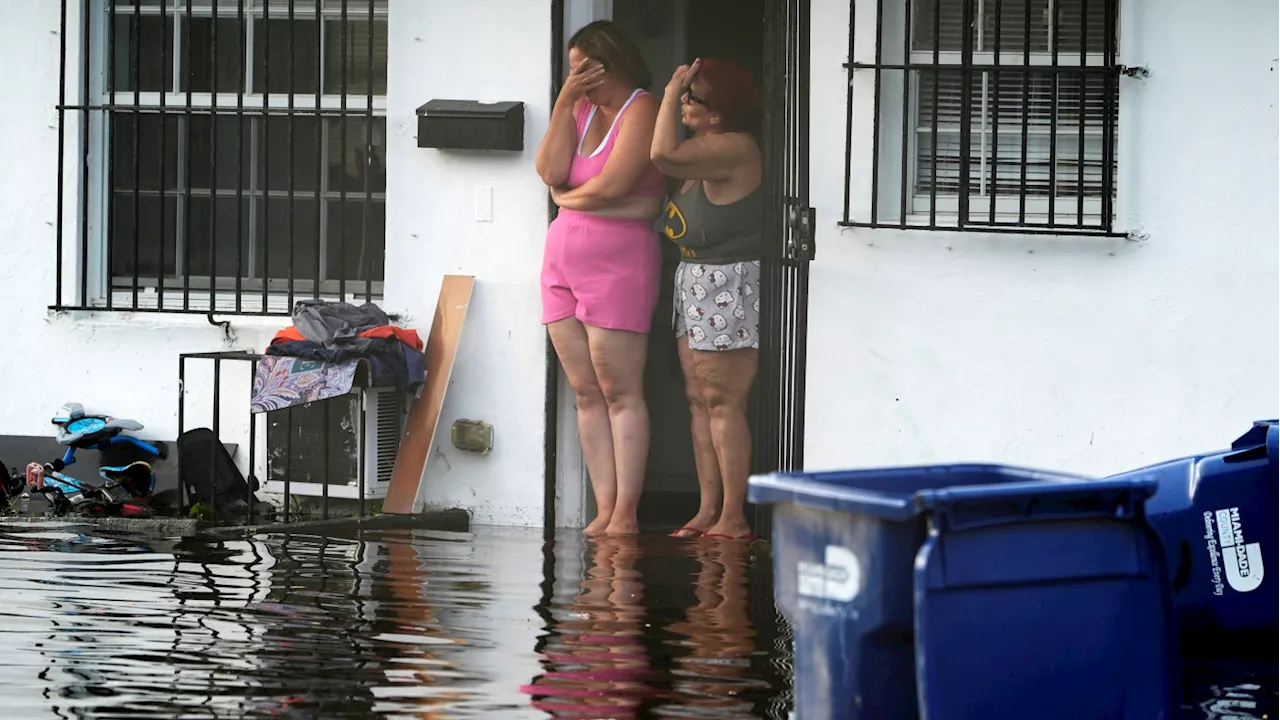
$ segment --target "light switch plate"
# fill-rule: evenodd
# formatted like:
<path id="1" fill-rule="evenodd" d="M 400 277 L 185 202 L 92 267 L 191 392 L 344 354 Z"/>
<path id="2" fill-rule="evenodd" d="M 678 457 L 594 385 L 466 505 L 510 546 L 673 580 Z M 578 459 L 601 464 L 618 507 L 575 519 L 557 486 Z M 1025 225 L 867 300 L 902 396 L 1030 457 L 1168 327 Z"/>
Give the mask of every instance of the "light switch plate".
<path id="1" fill-rule="evenodd" d="M 492 186 L 485 185 L 483 186 L 478 186 L 475 191 L 475 221 L 485 223 L 492 222 L 493 218 L 493 190 Z"/>

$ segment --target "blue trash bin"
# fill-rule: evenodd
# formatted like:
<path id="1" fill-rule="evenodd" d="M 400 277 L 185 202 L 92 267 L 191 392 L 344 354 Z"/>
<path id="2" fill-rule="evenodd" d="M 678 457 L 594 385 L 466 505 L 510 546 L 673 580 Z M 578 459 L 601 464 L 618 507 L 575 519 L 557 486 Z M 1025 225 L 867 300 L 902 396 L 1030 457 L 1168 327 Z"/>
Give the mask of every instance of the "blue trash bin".
<path id="1" fill-rule="evenodd" d="M 1172 719 L 1181 717 L 1178 647 L 1161 541 L 1144 517 L 1144 504 L 1156 486 L 1150 481 L 1124 480 L 1061 484 L 1029 483 L 947 489 L 917 494 L 929 517 L 929 534 L 915 563 L 915 647 L 921 711 L 930 720 L 1057 718 L 1063 720 Z"/>
<path id="2" fill-rule="evenodd" d="M 929 717 L 1062 717 L 1074 720 L 1091 715 L 1058 715 L 1055 707 L 1067 694 L 1089 695 L 1081 681 L 1112 689 L 1136 674 L 1130 664 L 1138 651 L 1126 652 L 1120 662 L 1100 654 L 1088 668 L 1071 665 L 1058 674 L 1042 670 L 1054 663 L 1056 648 L 1008 642 L 1007 632 L 1043 637 L 1077 610 L 1054 599 L 1088 600 L 1092 615 L 1072 621 L 1093 631 L 1092 638 L 1114 633 L 1115 641 L 1138 645 L 1155 669 L 1136 672 L 1150 683 L 1131 689 L 1131 708 L 1177 707 L 1176 651 L 1167 647 L 1172 632 L 1153 638 L 1150 630 L 1172 622 L 1163 596 L 1164 566 L 1158 541 L 1141 519 L 1140 507 L 1151 483 L 1085 481 L 1081 477 L 990 465 L 959 465 L 758 476 L 750 478 L 749 500 L 773 506 L 774 597 L 795 633 L 795 703 L 797 720 L 853 718 L 915 720 L 925 695 L 917 693 L 917 660 L 923 673 L 922 688 L 945 699 L 947 664 L 967 668 L 966 677 L 1007 689 L 1027 677 L 1025 689 L 1007 696 L 1020 701 L 1033 695 L 1035 706 L 1009 707 L 1011 715 L 972 715 L 957 707 Z M 1004 631 L 983 637 L 981 645 L 959 654 L 944 639 L 950 624 L 991 625 L 992 617 L 950 618 L 948 600 L 929 579 L 952 555 L 964 557 L 964 568 L 986 568 L 988 585 L 970 589 L 1001 608 Z M 946 538 L 944 547 L 923 552 L 931 516 L 944 508 L 951 528 L 959 517 L 984 530 Z M 1103 516 L 1097 509 L 1123 494 L 1129 515 Z M 1112 556 L 1092 557 L 1100 547 L 1127 557 L 1124 578 L 1112 578 L 1118 561 Z M 916 636 L 916 597 L 922 597 L 929 638 Z M 959 488 L 969 488 L 960 505 L 948 504 Z M 1151 600 L 1137 610 L 1144 620 L 1129 622 L 1139 600 Z M 1113 714 L 1111 718 L 1158 718 L 1150 712 L 1144 715 Z M 920 584 L 917 588 L 913 569 L 921 562 Z M 1007 602 L 1014 598 L 1034 600 L 1030 605 Z M 1096 707 L 1116 708 L 1109 698 Z"/>
<path id="3" fill-rule="evenodd" d="M 1150 479 L 1158 484 L 1157 494 L 1147 503 L 1147 514 L 1163 541 L 1168 562 L 1175 612 L 1182 635 L 1183 652 L 1204 657 L 1246 657 L 1260 654 L 1274 659 L 1278 633 L 1277 608 L 1280 604 L 1280 567 L 1277 563 L 1277 518 L 1280 513 L 1280 464 L 1277 460 L 1280 426 L 1276 420 L 1260 421 L 1223 451 L 1182 458 L 1113 476 L 1117 479 Z"/>

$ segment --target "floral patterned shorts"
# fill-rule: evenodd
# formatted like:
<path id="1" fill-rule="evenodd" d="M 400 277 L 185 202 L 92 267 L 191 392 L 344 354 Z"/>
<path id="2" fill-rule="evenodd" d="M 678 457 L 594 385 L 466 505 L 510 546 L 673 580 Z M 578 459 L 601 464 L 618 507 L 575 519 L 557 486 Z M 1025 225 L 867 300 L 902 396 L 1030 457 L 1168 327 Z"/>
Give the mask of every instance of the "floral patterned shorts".
<path id="1" fill-rule="evenodd" d="M 747 348 L 758 348 L 761 264 L 758 260 L 721 265 L 681 261 L 676 271 L 673 321 L 676 337 L 689 336 L 689 346 L 694 350 L 723 351 Z"/>

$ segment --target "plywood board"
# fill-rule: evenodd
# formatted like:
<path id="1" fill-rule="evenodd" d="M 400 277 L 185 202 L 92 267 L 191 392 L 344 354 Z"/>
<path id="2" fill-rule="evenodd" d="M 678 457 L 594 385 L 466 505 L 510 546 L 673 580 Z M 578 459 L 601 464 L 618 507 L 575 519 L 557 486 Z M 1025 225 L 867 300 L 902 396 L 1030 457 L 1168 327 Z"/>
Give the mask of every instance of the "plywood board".
<path id="1" fill-rule="evenodd" d="M 425 347 L 426 382 L 421 393 L 412 405 L 396 458 L 383 509 L 386 513 L 409 514 L 413 512 L 424 470 L 432 448 L 471 297 L 474 281 L 474 276 L 446 275 L 443 280 L 434 316 Z"/>

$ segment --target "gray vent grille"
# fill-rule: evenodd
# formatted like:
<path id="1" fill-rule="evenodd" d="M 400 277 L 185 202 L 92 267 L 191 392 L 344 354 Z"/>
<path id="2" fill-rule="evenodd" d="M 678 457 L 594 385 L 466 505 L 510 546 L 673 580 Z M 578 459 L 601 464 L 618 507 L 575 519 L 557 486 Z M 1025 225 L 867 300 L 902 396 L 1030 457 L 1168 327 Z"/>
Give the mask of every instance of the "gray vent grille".
<path id="1" fill-rule="evenodd" d="M 391 478 L 402 430 L 404 394 L 396 391 L 378 393 L 376 400 L 376 452 L 377 464 L 375 481 L 382 483 L 389 482 Z"/>

